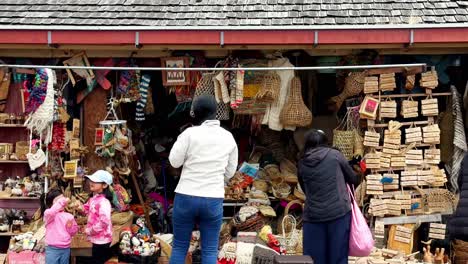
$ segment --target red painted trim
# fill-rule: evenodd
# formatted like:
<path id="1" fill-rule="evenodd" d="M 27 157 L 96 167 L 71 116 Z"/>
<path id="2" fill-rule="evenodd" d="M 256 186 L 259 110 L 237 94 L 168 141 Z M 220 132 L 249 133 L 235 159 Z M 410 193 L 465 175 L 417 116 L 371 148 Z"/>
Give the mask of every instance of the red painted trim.
<path id="1" fill-rule="evenodd" d="M 306 45 L 313 45 L 314 41 L 314 35 L 315 31 L 307 30 L 292 30 L 288 31 L 285 30 L 281 31 L 224 31 L 224 45 L 263 45 L 267 44 L 274 45 L 285 45 L 289 44 Z"/>
<path id="2" fill-rule="evenodd" d="M 382 44 L 406 44 L 410 42 L 410 29 L 374 29 L 370 30 L 360 29 L 343 29 L 331 30 L 318 30 L 318 45 Z M 236 30 L 232 31 L 224 31 L 224 45 L 313 45 L 315 30 Z M 181 31 L 169 30 L 167 31 L 139 31 L 139 44 L 147 45 L 221 45 L 221 31 L 217 30 L 211 31 L 207 30 L 197 31 Z M 135 45 L 136 31 L 58 31 L 51 31 L 52 37 L 52 44 L 99 45 Z M 468 28 L 461 28 L 414 29 L 414 43 L 468 43 Z M 47 30 L 0 30 L 0 44 L 47 44 Z"/>
<path id="3" fill-rule="evenodd" d="M 16 31 L 2 30 L 4 31 L 0 31 L 0 44 L 47 44 L 47 31 Z"/>
<path id="4" fill-rule="evenodd" d="M 220 31 L 173 31 L 140 31 L 140 44 L 147 44 L 162 45 L 167 44 L 182 45 L 186 44 L 197 45 L 220 45 Z"/>
<path id="5" fill-rule="evenodd" d="M 131 31 L 52 31 L 52 43 L 55 44 L 94 44 L 100 45 L 109 44 L 135 44 L 135 32 Z"/>
<path id="6" fill-rule="evenodd" d="M 468 28 L 457 28 L 459 29 L 451 28 L 445 29 L 419 29 L 414 31 L 414 39 L 415 43 L 464 43 L 468 42 Z"/>
<path id="7" fill-rule="evenodd" d="M 319 31 L 318 38 L 318 43 L 321 44 L 389 44 L 410 43 L 410 30 L 405 29 L 401 30 L 390 29 L 390 30 L 383 29 L 381 30 L 327 30 Z"/>

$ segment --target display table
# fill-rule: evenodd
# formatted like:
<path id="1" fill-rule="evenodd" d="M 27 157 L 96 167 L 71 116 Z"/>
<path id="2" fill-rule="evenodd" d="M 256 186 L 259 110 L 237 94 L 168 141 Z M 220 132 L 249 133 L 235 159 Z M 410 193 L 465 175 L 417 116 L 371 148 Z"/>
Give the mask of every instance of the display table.
<path id="1" fill-rule="evenodd" d="M 92 245 L 87 239 L 85 233 L 80 232 L 74 236 L 72 240 L 71 249 L 71 262 L 72 264 L 76 263 L 76 257 L 88 257 L 92 256 Z M 133 219 L 130 219 L 128 222 L 122 225 L 113 225 L 113 239 L 111 245 L 112 246 L 120 242 L 120 235 L 121 231 L 125 228 L 131 227 Z"/>

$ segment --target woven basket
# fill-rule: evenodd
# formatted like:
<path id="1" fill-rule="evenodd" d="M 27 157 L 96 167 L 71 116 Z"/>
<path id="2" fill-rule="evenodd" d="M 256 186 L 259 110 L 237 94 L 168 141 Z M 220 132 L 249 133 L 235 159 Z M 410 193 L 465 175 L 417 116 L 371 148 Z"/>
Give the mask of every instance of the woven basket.
<path id="1" fill-rule="evenodd" d="M 282 159 L 280 163 L 280 168 L 281 172 L 285 172 L 286 171 L 295 174 L 297 174 L 297 169 L 296 164 L 291 161 L 287 159 Z"/>
<path id="2" fill-rule="evenodd" d="M 283 182 L 276 185 L 272 185 L 272 191 L 274 196 L 279 199 L 286 199 L 291 193 L 291 186 L 288 184 Z"/>
<path id="3" fill-rule="evenodd" d="M 299 184 L 297 185 L 296 186 L 294 190 L 294 196 L 301 200 L 301 201 L 305 201 L 306 199 L 306 197 L 302 189 Z"/>
<path id="4" fill-rule="evenodd" d="M 210 95 L 214 96 L 214 91 L 215 87 L 214 86 L 213 78 L 215 75 L 215 73 L 204 73 L 198 83 L 195 91 L 194 100 L 197 96 L 204 95 Z M 217 104 L 217 109 L 216 118 L 219 120 L 227 120 L 229 119 L 230 109 L 229 104 L 225 104 L 221 102 Z M 193 109 L 193 105 L 192 103 L 191 115 L 193 115 L 194 114 Z"/>
<path id="5" fill-rule="evenodd" d="M 263 180 L 259 179 L 261 180 L 255 180 L 252 185 L 256 190 L 259 190 L 266 193 L 269 189 L 269 185 L 268 185 L 267 181 Z"/>
<path id="6" fill-rule="evenodd" d="M 282 177 L 286 183 L 291 184 L 293 185 L 298 183 L 298 178 L 297 174 L 289 172 L 290 171 L 284 171 L 281 173 Z"/>
<path id="7" fill-rule="evenodd" d="M 275 180 L 279 178 L 281 178 L 281 174 L 278 166 L 274 164 L 271 164 L 264 167 L 264 170 L 268 176 L 270 180 L 274 181 Z"/>
<path id="8" fill-rule="evenodd" d="M 123 225 L 129 222 L 134 216 L 132 212 L 130 211 L 128 212 L 123 212 L 113 213 L 111 216 L 112 224 L 115 225 Z"/>
<path id="9" fill-rule="evenodd" d="M 312 122 L 312 114 L 311 112 L 304 103 L 302 96 L 301 81 L 298 77 L 294 77 L 291 82 L 291 88 L 289 97 L 281 112 L 280 119 L 281 123 L 285 126 L 308 127 Z"/>
<path id="10" fill-rule="evenodd" d="M 364 88 L 365 78 L 367 76 L 367 72 L 365 71 L 363 72 L 353 72 L 348 75 L 345 80 L 345 83 L 343 91 L 338 95 L 331 98 L 330 101 L 334 103 L 335 107 L 336 110 L 340 109 L 344 101 L 349 97 L 359 95 Z"/>
<path id="11" fill-rule="evenodd" d="M 277 100 L 281 86 L 281 79 L 279 75 L 275 72 L 273 70 L 272 72 L 268 72 L 263 78 L 263 82 L 261 87 L 255 97 L 258 100 L 264 102 L 273 102 Z"/>
<path id="12" fill-rule="evenodd" d="M 27 158 L 26 156 L 29 152 L 29 142 L 27 141 L 18 141 L 17 143 L 16 141 L 15 152 L 15 153 L 19 160 L 27 160 Z"/>
<path id="13" fill-rule="evenodd" d="M 333 138 L 333 146 L 340 150 L 347 159 L 350 160 L 352 159 L 354 152 L 354 145 L 355 133 L 354 131 L 350 131 L 334 129 L 333 132 L 334 133 Z"/>
<path id="14" fill-rule="evenodd" d="M 293 216 L 289 215 L 285 215 L 282 220 L 282 235 L 278 236 L 277 237 L 278 240 L 281 246 L 286 249 L 286 254 L 291 255 L 292 255 L 296 254 L 296 250 L 299 242 L 300 235 L 300 231 L 296 229 L 297 225 L 296 219 Z M 289 232 L 286 231 L 286 227 L 290 227 L 290 228 Z"/>
<path id="15" fill-rule="evenodd" d="M 232 220 L 232 225 L 236 230 L 238 232 L 259 232 L 263 227 L 266 223 L 266 220 L 264 216 L 263 216 L 259 213 L 256 214 L 256 215 L 248 219 L 244 222 L 240 222 L 235 216 Z"/>
<path id="16" fill-rule="evenodd" d="M 432 188 L 426 189 L 422 189 L 418 187 L 414 187 L 421 196 L 422 200 L 422 207 L 425 212 L 430 213 L 442 213 L 453 214 L 456 208 L 457 204 L 457 198 L 453 193 L 446 189 Z"/>

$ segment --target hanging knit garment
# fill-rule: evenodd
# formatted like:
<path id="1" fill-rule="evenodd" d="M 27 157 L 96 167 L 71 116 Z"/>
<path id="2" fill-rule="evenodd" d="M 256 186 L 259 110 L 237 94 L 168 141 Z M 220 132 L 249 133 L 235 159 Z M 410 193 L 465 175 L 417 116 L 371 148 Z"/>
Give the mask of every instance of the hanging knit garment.
<path id="1" fill-rule="evenodd" d="M 262 124 L 267 125 L 271 130 L 280 131 L 284 129 L 295 131 L 295 127 L 285 127 L 281 124 L 280 119 L 281 112 L 288 98 L 290 93 L 291 81 L 294 76 L 294 70 L 284 70 L 275 72 L 280 76 L 281 80 L 281 85 L 279 95 L 276 101 L 272 102 L 268 107 L 263 119 Z M 281 58 L 276 60 L 269 62 L 269 67 L 294 67 L 287 58 Z"/>
<path id="2" fill-rule="evenodd" d="M 25 124 L 27 128 L 39 134 L 44 133 L 42 132 L 47 131 L 46 144 L 49 143 L 48 141 L 51 137 L 51 131 L 49 131 L 53 120 L 54 114 L 54 106 L 55 102 L 54 97 L 55 92 L 54 89 L 54 85 L 56 81 L 55 73 L 50 69 L 46 69 L 47 77 L 47 92 L 44 100 L 42 104 L 38 107 L 36 111 L 29 116 Z"/>
<path id="3" fill-rule="evenodd" d="M 136 110 L 136 116 L 135 120 L 138 121 L 144 121 L 145 119 L 145 109 L 147 104 L 149 84 L 151 80 L 151 76 L 147 74 L 144 74 L 141 79 L 139 93 L 140 93 L 140 97 L 137 103 Z"/>
<path id="4" fill-rule="evenodd" d="M 458 180 L 462 161 L 467 150 L 467 144 L 465 134 L 463 119 L 461 103 L 460 95 L 455 87 L 451 85 L 452 99 L 452 104 L 454 120 L 454 131 L 455 129 L 453 145 L 454 143 L 454 152 L 451 164 L 447 166 L 450 175 L 450 179 L 451 191 L 455 193 L 459 191 Z"/>
<path id="5" fill-rule="evenodd" d="M 29 91 L 29 97 L 26 106 L 26 112 L 27 114 L 35 112 L 38 108 L 44 101 L 47 93 L 47 85 L 48 77 L 47 73 L 45 69 L 38 69 L 36 73 L 35 79 L 33 87 Z"/>

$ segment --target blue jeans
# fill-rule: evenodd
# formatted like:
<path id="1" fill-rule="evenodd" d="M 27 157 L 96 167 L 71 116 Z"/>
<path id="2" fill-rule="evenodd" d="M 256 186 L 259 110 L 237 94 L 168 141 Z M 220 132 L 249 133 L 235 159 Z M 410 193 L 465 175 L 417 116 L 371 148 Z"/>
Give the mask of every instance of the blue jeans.
<path id="1" fill-rule="evenodd" d="M 337 219 L 326 222 L 304 222 L 303 227 L 303 254 L 313 257 L 314 264 L 348 264 L 349 239 L 351 219 L 351 211 L 345 215 Z"/>
<path id="2" fill-rule="evenodd" d="M 180 194 L 176 194 L 174 203 L 173 218 L 174 242 L 170 264 L 181 264 L 185 263 L 185 259 L 189 248 L 191 237 L 195 224 L 199 223 L 200 231 L 202 264 L 217 264 L 217 257 L 219 238 L 219 233 L 221 228 L 223 213 L 223 198 L 213 198 L 197 197 Z"/>
<path id="3" fill-rule="evenodd" d="M 70 254 L 70 248 L 59 248 L 51 246 L 47 246 L 45 251 L 46 255 L 46 263 L 49 264 L 69 264 Z"/>

